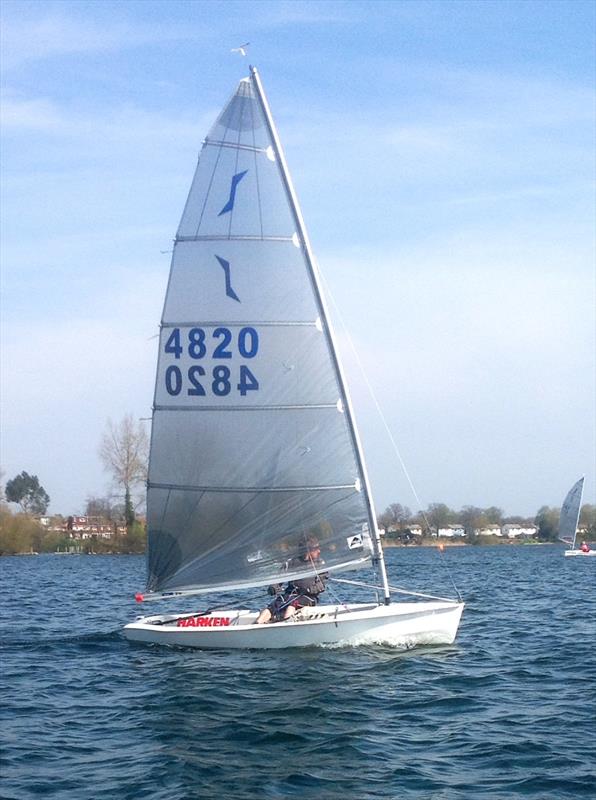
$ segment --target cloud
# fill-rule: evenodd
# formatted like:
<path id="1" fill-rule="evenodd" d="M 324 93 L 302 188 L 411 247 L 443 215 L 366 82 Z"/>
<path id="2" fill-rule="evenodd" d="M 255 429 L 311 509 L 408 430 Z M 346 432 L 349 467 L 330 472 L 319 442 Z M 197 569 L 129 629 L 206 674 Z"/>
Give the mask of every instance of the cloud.
<path id="1" fill-rule="evenodd" d="M 3 468 L 8 478 L 24 469 L 36 474 L 52 498 L 52 511 L 68 514 L 81 510 L 84 498 L 90 494 L 102 495 L 108 482 L 97 453 L 99 441 L 108 417 L 117 420 L 128 412 L 139 418 L 150 416 L 153 391 L 158 323 L 163 293 L 163 275 L 144 274 L 142 281 L 135 275 L 120 272 L 120 281 L 107 285 L 92 298 L 81 296 L 78 303 L 73 301 L 67 313 L 54 314 L 52 319 L 16 318 L 4 330 L 2 369 L 4 374 L 2 400 L 3 440 Z M 78 509 L 72 506 L 72 497 L 80 498 Z"/>
<path id="2" fill-rule="evenodd" d="M 19 10 L 10 15 L 8 3 L 4 13 L 2 43 L 2 62 L 5 70 L 13 69 L 27 62 L 78 54 L 104 53 L 129 49 L 146 45 L 162 45 L 174 41 L 199 39 L 209 34 L 205 27 L 196 28 L 168 23 L 152 25 L 139 20 L 127 21 L 92 19 L 89 15 L 85 18 L 53 12 L 40 19 L 38 15 L 25 14 L 21 5 L 14 4 Z"/>
<path id="3" fill-rule="evenodd" d="M 73 141 L 79 140 L 82 146 L 88 147 L 90 138 L 98 145 L 110 146 L 115 142 L 136 143 L 143 140 L 156 139 L 176 142 L 177 147 L 191 142 L 198 148 L 205 127 L 213 122 L 216 116 L 216 110 L 174 118 L 166 111 L 154 112 L 131 104 L 111 105 L 92 109 L 57 103 L 49 98 L 39 97 L 23 97 L 21 93 L 9 88 L 2 93 L 2 119 L 5 137 L 25 131 L 37 131 L 61 139 L 70 152 Z"/>
<path id="4" fill-rule="evenodd" d="M 62 126 L 60 113 L 55 104 L 46 99 L 17 99 L 12 92 L 4 92 L 1 103 L 2 111 L 2 125 L 5 132 L 12 130 L 36 130 L 50 132 L 50 131 L 59 132 Z"/>

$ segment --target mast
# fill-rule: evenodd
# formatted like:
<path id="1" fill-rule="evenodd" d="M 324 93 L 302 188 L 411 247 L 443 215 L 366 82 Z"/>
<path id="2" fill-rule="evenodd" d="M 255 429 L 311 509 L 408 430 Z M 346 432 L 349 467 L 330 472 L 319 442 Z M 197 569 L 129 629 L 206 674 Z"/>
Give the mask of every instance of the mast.
<path id="1" fill-rule="evenodd" d="M 347 421 L 360 473 L 363 478 L 370 533 L 374 550 L 374 559 L 379 568 L 383 589 L 385 605 L 390 604 L 390 594 L 384 556 L 376 521 L 371 490 L 359 436 L 353 415 L 351 402 L 342 368 L 335 345 L 334 336 L 330 323 L 317 269 L 306 228 L 300 209 L 280 141 L 257 69 L 250 65 L 250 77 L 266 121 L 280 169 L 282 180 L 295 221 L 299 237 L 303 247 L 306 261 L 322 323 L 323 333 L 327 340 L 338 380 L 340 395 Z"/>

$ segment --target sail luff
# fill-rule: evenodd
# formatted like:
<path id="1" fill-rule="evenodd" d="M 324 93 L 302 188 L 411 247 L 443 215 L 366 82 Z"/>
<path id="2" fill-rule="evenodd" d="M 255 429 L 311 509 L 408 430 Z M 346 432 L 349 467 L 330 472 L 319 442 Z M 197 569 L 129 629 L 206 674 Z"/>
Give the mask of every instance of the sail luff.
<path id="1" fill-rule="evenodd" d="M 162 310 L 156 338 L 158 361 L 159 355 L 162 329 L 169 287 L 172 280 L 172 276 L 176 245 L 176 241 L 174 238 L 173 242 L 167 281 L 166 290 L 162 304 Z M 150 444 L 153 440 L 156 422 L 156 410 L 158 407 L 158 388 L 159 374 L 156 368 L 154 384 L 153 402 L 151 412 L 151 421 Z M 147 478 L 145 482 L 146 489 L 145 498 L 146 507 L 148 507 L 149 501 L 150 482 L 149 477 L 152 473 L 152 463 L 154 456 L 154 449 L 150 445 L 147 467 Z M 150 565 L 150 549 L 147 544 L 145 551 L 145 564 L 147 576 L 149 575 Z M 188 198 L 186 199 L 185 208 L 188 203 Z"/>
<path id="2" fill-rule="evenodd" d="M 390 593 L 382 549 L 377 531 L 377 525 L 371 489 L 359 435 L 353 413 L 351 400 L 337 348 L 316 264 L 305 225 L 278 134 L 260 78 L 258 71 L 255 67 L 250 66 L 250 76 L 264 115 L 280 166 L 281 176 L 295 220 L 299 236 L 302 243 L 314 293 L 323 323 L 323 332 L 328 341 L 329 349 L 335 369 L 342 400 L 359 470 L 362 480 L 369 520 L 370 534 L 377 563 L 379 564 L 383 586 L 385 602 L 389 602 Z"/>

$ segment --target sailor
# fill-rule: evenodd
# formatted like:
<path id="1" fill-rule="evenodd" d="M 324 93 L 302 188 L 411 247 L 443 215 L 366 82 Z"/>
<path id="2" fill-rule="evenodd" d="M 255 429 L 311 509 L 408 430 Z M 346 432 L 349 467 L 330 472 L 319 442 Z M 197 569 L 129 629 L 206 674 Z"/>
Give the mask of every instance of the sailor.
<path id="1" fill-rule="evenodd" d="M 590 548 L 587 542 L 586 541 L 582 541 L 580 549 L 581 549 L 581 551 L 585 553 L 590 552 Z"/>
<path id="2" fill-rule="evenodd" d="M 301 578 L 290 580 L 284 590 L 280 584 L 269 586 L 268 591 L 275 599 L 264 609 L 260 613 L 255 624 L 281 621 L 291 618 L 300 608 L 317 605 L 320 594 L 325 591 L 328 573 L 318 571 L 324 564 L 320 557 L 320 545 L 315 536 L 305 536 L 300 543 L 300 555 L 287 563 L 287 571 L 293 571 L 310 567 L 314 570 L 314 574 Z"/>

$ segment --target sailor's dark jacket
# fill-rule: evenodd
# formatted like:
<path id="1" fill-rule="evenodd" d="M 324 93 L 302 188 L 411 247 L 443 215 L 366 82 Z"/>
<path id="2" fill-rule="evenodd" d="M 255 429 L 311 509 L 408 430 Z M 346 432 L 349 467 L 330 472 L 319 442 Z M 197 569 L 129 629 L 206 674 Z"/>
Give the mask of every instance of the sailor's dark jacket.
<path id="1" fill-rule="evenodd" d="M 296 589 L 299 593 L 303 593 L 315 598 L 325 590 L 328 577 L 328 573 L 324 572 L 320 572 L 317 574 L 308 576 L 301 578 L 291 580 L 288 585 L 287 590 Z M 299 568 L 306 568 L 310 562 L 300 558 L 294 558 L 288 564 L 288 570 L 293 570 Z M 325 563 L 317 559 L 314 563 L 315 568 L 322 567 Z"/>

